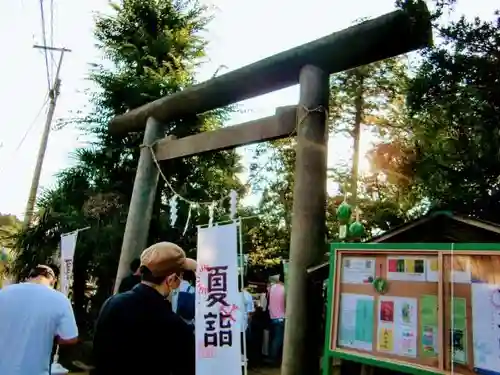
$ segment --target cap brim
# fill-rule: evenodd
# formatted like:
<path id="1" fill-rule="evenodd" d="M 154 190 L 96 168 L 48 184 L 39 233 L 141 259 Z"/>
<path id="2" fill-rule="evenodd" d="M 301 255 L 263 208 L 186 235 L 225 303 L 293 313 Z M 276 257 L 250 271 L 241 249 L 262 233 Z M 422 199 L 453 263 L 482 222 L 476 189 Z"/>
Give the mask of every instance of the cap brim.
<path id="1" fill-rule="evenodd" d="M 184 263 L 184 267 L 183 267 L 185 270 L 196 271 L 197 267 L 197 262 L 193 259 L 190 258 L 186 258 Z"/>

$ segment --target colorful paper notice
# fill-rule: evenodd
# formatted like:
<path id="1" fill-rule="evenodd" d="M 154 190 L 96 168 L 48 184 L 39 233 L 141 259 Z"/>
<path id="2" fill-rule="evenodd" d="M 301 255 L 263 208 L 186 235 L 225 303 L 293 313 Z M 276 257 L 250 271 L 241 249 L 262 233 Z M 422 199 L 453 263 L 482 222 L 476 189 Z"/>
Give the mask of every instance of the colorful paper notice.
<path id="1" fill-rule="evenodd" d="M 342 283 L 357 284 L 370 283 L 374 280 L 375 276 L 375 258 L 346 257 L 342 259 L 342 268 L 341 281 Z"/>
<path id="2" fill-rule="evenodd" d="M 400 345 L 399 352 L 405 356 L 416 357 L 417 350 L 416 347 L 416 330 L 410 327 L 402 326 L 400 333 Z"/>
<path id="3" fill-rule="evenodd" d="M 387 352 L 392 353 L 394 350 L 394 333 L 392 328 L 388 328 L 384 327 L 379 330 L 378 335 L 378 351 L 383 352 Z"/>
<path id="4" fill-rule="evenodd" d="M 437 257 L 433 257 L 431 258 L 427 258 L 426 261 L 426 280 L 429 282 L 438 282 L 439 274 L 438 259 Z"/>
<path id="5" fill-rule="evenodd" d="M 420 331 L 421 352 L 425 356 L 431 357 L 438 355 L 438 300 L 437 296 L 431 295 L 425 295 L 420 297 L 420 302 L 419 309 L 421 326 Z"/>
<path id="6" fill-rule="evenodd" d="M 394 321 L 394 301 L 390 300 L 385 300 L 387 301 L 381 301 L 380 304 L 380 315 L 379 317 L 380 321 L 385 322 L 393 323 Z"/>
<path id="7" fill-rule="evenodd" d="M 340 303 L 339 330 L 339 337 L 338 341 L 340 346 L 353 348 L 368 351 L 373 351 L 373 335 L 374 313 L 374 297 L 366 295 L 351 294 L 347 293 L 342 293 Z"/>
<path id="8" fill-rule="evenodd" d="M 485 373 L 491 374 L 500 372 L 500 285 L 495 285 L 479 283 L 472 283 L 472 314 L 473 346 L 474 368 L 475 372 L 480 374 Z"/>
<path id="9" fill-rule="evenodd" d="M 378 307 L 378 321 L 377 344 L 377 351 L 416 358 L 417 353 L 417 300 L 413 298 L 393 297 L 380 297 Z"/>
<path id="10" fill-rule="evenodd" d="M 387 260 L 387 280 L 410 281 L 426 281 L 426 274 L 425 259 L 421 258 L 413 257 L 389 257 Z"/>
<path id="11" fill-rule="evenodd" d="M 452 298 L 452 317 L 450 337 L 451 343 L 450 348 L 453 361 L 460 364 L 467 364 L 467 341 L 466 318 L 466 302 L 465 298 Z"/>

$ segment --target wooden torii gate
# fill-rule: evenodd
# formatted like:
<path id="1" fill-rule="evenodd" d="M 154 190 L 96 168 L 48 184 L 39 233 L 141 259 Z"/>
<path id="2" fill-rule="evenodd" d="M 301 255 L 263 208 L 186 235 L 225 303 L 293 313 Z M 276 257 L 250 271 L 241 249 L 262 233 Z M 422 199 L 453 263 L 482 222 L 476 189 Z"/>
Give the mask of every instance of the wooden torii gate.
<path id="1" fill-rule="evenodd" d="M 117 135 L 145 130 L 144 145 L 154 145 L 156 160 L 167 160 L 287 137 L 296 129 L 297 133 L 295 176 L 287 303 L 287 318 L 282 369 L 282 375 L 302 375 L 319 371 L 319 359 L 306 347 L 318 345 L 310 327 L 315 324 L 308 308 L 307 278 L 306 269 L 320 260 L 326 248 L 325 239 L 326 174 L 327 160 L 327 111 L 329 100 L 329 75 L 428 46 L 433 42 L 429 13 L 423 2 L 417 10 L 399 10 L 345 29 L 309 43 L 275 55 L 147 104 L 116 117 L 109 123 L 109 131 Z M 298 107 L 279 108 L 274 116 L 175 140 L 165 137 L 163 124 L 189 115 L 198 114 L 293 85 L 300 83 L 300 97 Z M 127 273 L 130 261 L 139 255 L 146 245 L 159 173 L 149 148 L 142 147 L 140 154 L 124 236 L 116 281 L 117 286 Z"/>

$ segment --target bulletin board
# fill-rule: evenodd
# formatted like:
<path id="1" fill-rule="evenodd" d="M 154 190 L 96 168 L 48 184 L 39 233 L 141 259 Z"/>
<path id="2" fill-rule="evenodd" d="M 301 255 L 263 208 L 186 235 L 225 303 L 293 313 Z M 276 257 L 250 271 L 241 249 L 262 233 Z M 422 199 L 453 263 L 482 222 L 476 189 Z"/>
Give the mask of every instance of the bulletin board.
<path id="1" fill-rule="evenodd" d="M 323 369 L 323 375 L 331 374 L 330 359 L 335 357 L 412 374 L 440 374 L 455 373 L 465 375 L 500 375 L 500 244 L 332 244 L 330 255 L 330 274 L 328 288 L 328 307 Z"/>

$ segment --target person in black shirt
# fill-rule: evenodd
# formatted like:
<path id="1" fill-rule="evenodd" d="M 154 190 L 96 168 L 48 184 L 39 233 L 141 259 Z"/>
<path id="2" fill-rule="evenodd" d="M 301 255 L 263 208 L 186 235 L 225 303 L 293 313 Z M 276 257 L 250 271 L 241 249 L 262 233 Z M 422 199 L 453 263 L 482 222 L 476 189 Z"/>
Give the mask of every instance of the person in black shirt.
<path id="1" fill-rule="evenodd" d="M 184 251 L 177 245 L 167 242 L 162 242 L 151 246 L 142 252 L 140 271 L 142 281 L 131 290 L 111 297 L 104 303 L 96 323 L 93 343 L 94 367 L 93 374 L 99 375 L 152 374 L 195 375 L 195 338 L 191 328 L 174 312 L 166 298 L 172 291 L 179 287 L 182 271 L 188 269 L 193 270 L 196 266 L 196 261 L 186 258 Z"/>
<path id="2" fill-rule="evenodd" d="M 130 263 L 130 268 L 131 274 L 124 278 L 121 282 L 118 291 L 118 293 L 122 293 L 130 290 L 141 281 L 141 277 L 139 272 L 140 264 L 140 259 L 135 259 Z"/>

